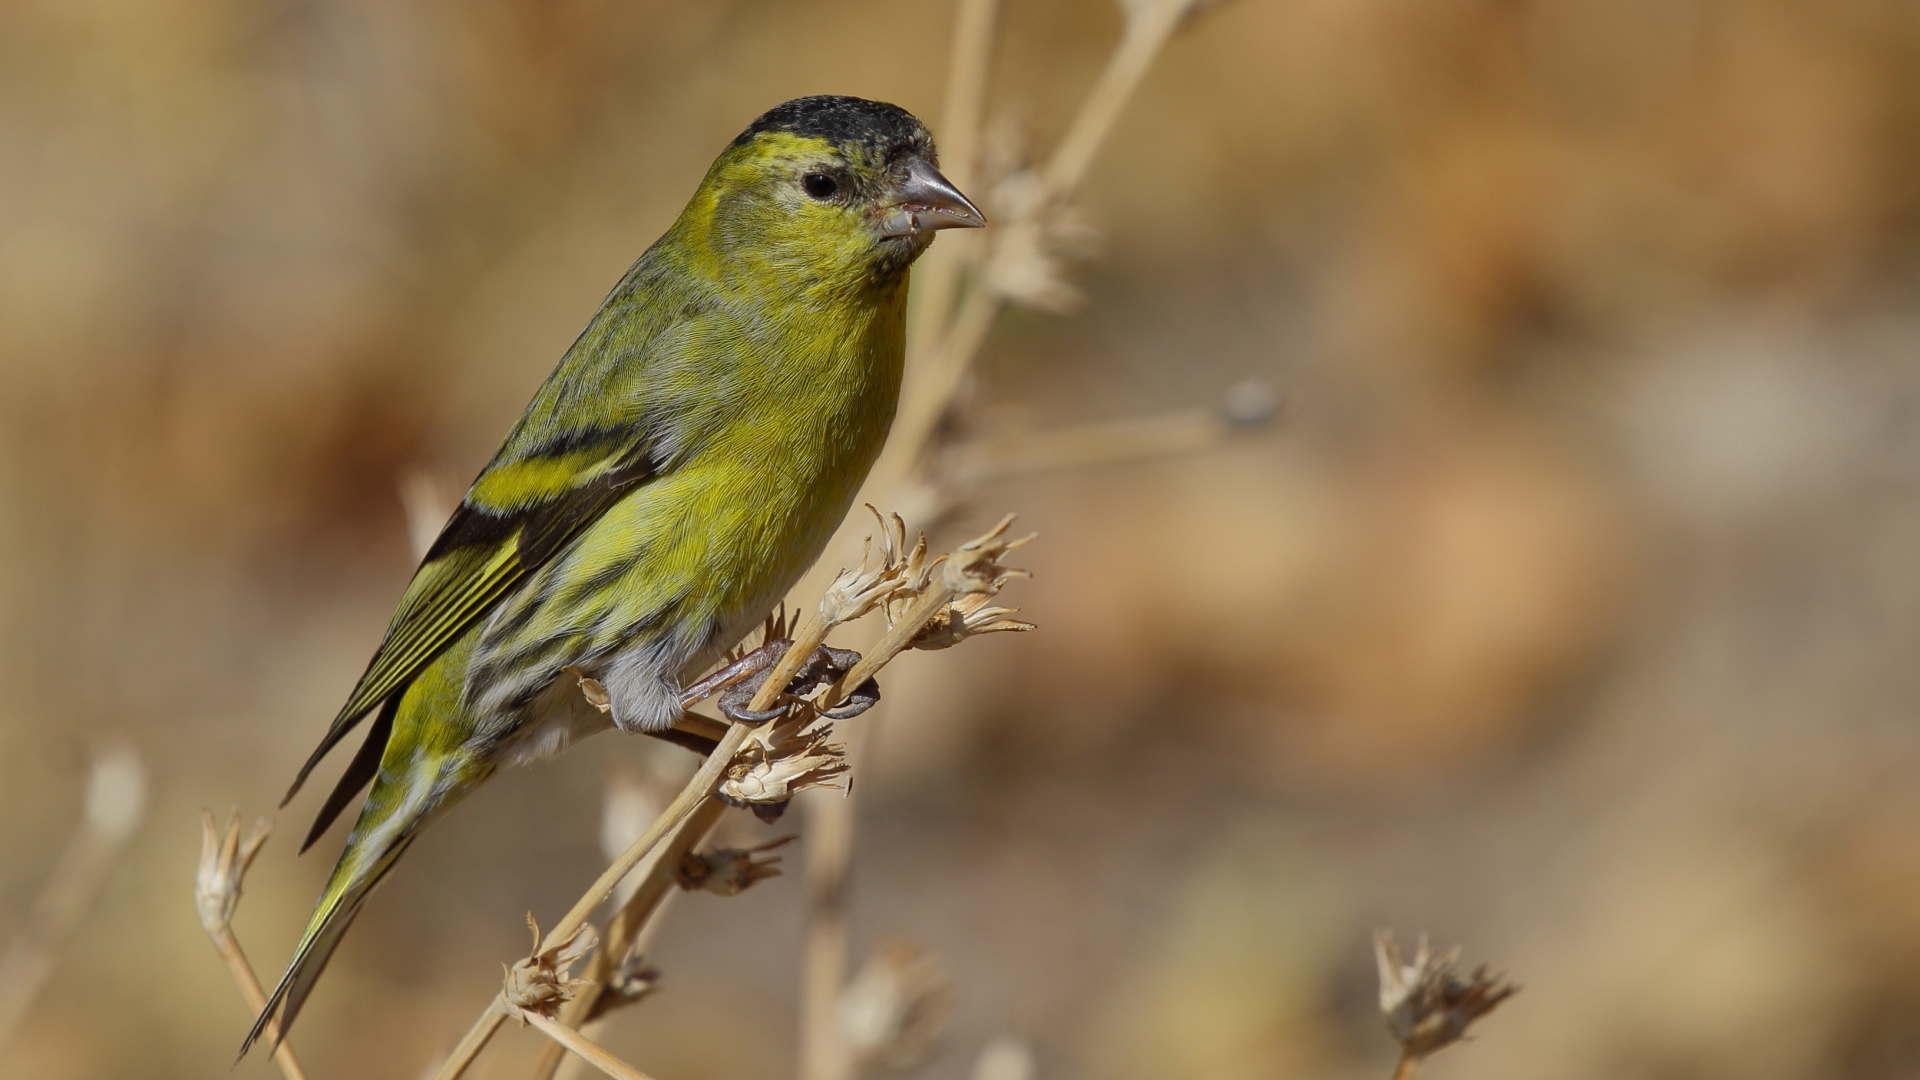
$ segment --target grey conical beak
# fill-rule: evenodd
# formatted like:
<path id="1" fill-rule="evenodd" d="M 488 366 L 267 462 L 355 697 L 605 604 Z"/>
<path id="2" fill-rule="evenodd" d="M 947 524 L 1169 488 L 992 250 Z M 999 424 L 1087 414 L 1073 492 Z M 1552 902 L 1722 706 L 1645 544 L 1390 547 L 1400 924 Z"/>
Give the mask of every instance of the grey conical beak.
<path id="1" fill-rule="evenodd" d="M 978 228 L 987 224 L 981 212 L 930 163 L 918 156 L 908 157 L 906 175 L 894 185 L 894 196 L 883 221 L 882 230 L 885 234 L 898 236 L 949 228 Z"/>

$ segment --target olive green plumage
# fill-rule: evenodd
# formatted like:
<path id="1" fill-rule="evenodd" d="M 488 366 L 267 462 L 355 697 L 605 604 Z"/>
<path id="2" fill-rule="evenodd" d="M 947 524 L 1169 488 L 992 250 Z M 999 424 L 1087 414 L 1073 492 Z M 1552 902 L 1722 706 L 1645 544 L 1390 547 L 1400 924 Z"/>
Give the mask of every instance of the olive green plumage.
<path id="1" fill-rule="evenodd" d="M 902 109 L 861 99 L 824 97 L 794 100 L 763 115 L 719 156 L 681 216 L 626 274 L 543 385 L 426 556 L 402 598 L 377 653 L 293 787 L 369 713 L 368 737 L 317 817 L 309 845 L 370 780 L 373 787 L 285 974 L 247 1043 L 278 1009 L 285 1032 L 365 897 L 426 823 L 502 765 L 539 760 L 598 730 L 661 731 L 677 716 L 679 687 L 755 625 L 822 551 L 879 452 L 895 409 L 901 377 L 908 268 L 940 227 L 981 224 L 975 210 L 938 175 L 927 130 Z M 561 667 L 575 667 L 607 686 L 611 714 L 590 707 Z"/>

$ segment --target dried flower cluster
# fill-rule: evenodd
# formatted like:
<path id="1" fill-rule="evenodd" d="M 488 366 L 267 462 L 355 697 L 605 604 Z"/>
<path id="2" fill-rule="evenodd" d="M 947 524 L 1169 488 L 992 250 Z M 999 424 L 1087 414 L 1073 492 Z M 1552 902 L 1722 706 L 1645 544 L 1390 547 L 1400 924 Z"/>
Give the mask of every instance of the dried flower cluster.
<path id="1" fill-rule="evenodd" d="M 217 824 L 211 810 L 201 809 L 202 845 L 195 880 L 195 904 L 202 925 L 235 982 L 250 1015 L 256 1015 L 265 1007 L 266 996 L 230 927 L 231 920 L 241 896 L 244 877 L 273 829 L 270 819 L 258 818 L 243 841 L 238 808 L 231 809 L 223 826 Z M 287 1080 L 305 1080 L 305 1075 L 290 1045 L 283 1040 L 277 1022 L 270 1021 L 265 1030 L 274 1060 Z"/>
<path id="2" fill-rule="evenodd" d="M 1460 952 L 1457 948 L 1433 955 L 1423 935 L 1411 963 L 1404 962 L 1391 931 L 1376 931 L 1375 943 L 1380 982 L 1380 1007 L 1388 1028 L 1403 1049 L 1402 1073 L 1406 1075 L 1424 1058 L 1463 1038 L 1469 1026 L 1519 990 L 1498 976 L 1490 976 L 1483 965 L 1462 979 L 1455 966 Z"/>
<path id="3" fill-rule="evenodd" d="M 1082 292 L 1067 279 L 1070 264 L 1092 255 L 1101 238 L 1084 214 L 1046 186 L 1038 172 L 1023 164 L 1014 165 L 992 186 L 992 204 L 998 214 L 997 231 L 983 272 L 988 287 L 1007 301 L 1047 313 L 1063 313 L 1075 309 L 1083 300 Z"/>
<path id="4" fill-rule="evenodd" d="M 240 898 L 243 878 L 272 831 L 271 822 L 265 818 L 257 819 L 245 840 L 241 840 L 239 811 L 233 808 L 223 828 L 217 826 L 211 811 L 202 808 L 202 839 L 201 854 L 195 879 L 195 901 L 202 926 L 210 934 L 220 934 L 227 929 Z"/>
<path id="5" fill-rule="evenodd" d="M 580 925 L 564 938 L 543 948 L 541 931 L 530 913 L 526 919 L 533 936 L 533 947 L 530 956 L 505 969 L 502 994 L 506 1003 L 515 1009 L 550 1017 L 582 987 L 589 985 L 589 980 L 573 978 L 569 974 L 571 966 L 591 952 L 597 942 L 597 934 L 590 925 Z"/>
<path id="6" fill-rule="evenodd" d="M 780 875 L 779 857 L 765 854 L 796 840 L 796 836 L 788 835 L 754 847 L 745 849 L 726 848 L 701 854 L 690 854 L 683 858 L 675 874 L 676 883 L 687 890 L 702 890 L 724 896 L 736 895 L 759 881 Z"/>
<path id="7" fill-rule="evenodd" d="M 838 1020 L 854 1070 L 863 1074 L 882 1068 L 906 1068 L 923 1060 L 951 1011 L 951 988 L 945 973 L 929 954 L 913 945 L 896 940 L 883 943 L 843 991 L 839 1003 Z"/>
<path id="8" fill-rule="evenodd" d="M 844 776 L 848 769 L 844 745 L 830 741 L 831 725 L 809 710 L 796 707 L 784 719 L 753 732 L 739 756 L 729 765 L 718 796 L 731 805 L 749 808 L 767 819 L 778 818 L 778 812 L 797 792 L 812 787 L 844 787 Z"/>

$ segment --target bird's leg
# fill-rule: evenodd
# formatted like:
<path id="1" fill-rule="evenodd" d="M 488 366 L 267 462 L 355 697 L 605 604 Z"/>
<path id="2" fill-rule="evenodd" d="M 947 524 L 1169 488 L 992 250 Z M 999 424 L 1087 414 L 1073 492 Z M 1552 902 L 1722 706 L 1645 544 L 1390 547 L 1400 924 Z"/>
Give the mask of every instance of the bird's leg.
<path id="1" fill-rule="evenodd" d="M 645 731 L 644 734 L 686 749 L 702 757 L 709 756 L 719 745 L 719 741 L 694 732 L 670 727 L 659 731 Z"/>
<path id="2" fill-rule="evenodd" d="M 684 711 L 714 694 L 733 687 L 742 681 L 761 674 L 777 660 L 791 644 L 787 639 L 775 639 L 749 652 L 737 660 L 700 680 L 682 692 L 679 704 Z"/>
<path id="3" fill-rule="evenodd" d="M 687 712 L 695 705 L 717 693 L 725 691 L 741 681 L 762 673 L 776 661 L 790 643 L 782 638 L 767 643 L 703 678 L 682 692 L 679 703 L 684 715 L 673 726 L 663 730 L 643 732 L 648 735 L 687 749 L 704 757 L 710 754 L 719 742 L 715 736 L 688 728 L 697 726 L 725 728 L 712 721 Z"/>
<path id="4" fill-rule="evenodd" d="M 775 719 L 786 712 L 785 702 L 777 702 L 774 707 L 761 711 L 752 710 L 749 706 L 766 678 L 766 670 L 758 670 L 736 683 L 719 698 L 719 710 L 726 716 L 738 722 L 757 725 Z M 784 689 L 786 696 L 801 696 L 821 684 L 824 672 L 832 662 L 825 657 L 829 650 L 823 645 L 800 666 Z M 792 643 L 783 641 L 779 643 L 782 652 Z"/>

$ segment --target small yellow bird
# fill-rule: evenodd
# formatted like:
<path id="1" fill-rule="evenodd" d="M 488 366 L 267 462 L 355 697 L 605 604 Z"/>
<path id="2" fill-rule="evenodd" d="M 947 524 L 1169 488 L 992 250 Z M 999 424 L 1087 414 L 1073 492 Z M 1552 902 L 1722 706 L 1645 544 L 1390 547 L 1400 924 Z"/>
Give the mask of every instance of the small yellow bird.
<path id="1" fill-rule="evenodd" d="M 890 103 L 820 95 L 787 102 L 758 117 L 715 161 L 683 213 L 613 289 L 471 488 L 414 575 L 371 663 L 287 795 L 290 800 L 320 759 L 370 713 L 374 722 L 306 838 L 308 847 L 371 780 L 372 789 L 286 970 L 242 1049 L 243 1055 L 278 1011 L 282 1034 L 290 1027 L 355 914 L 425 824 L 504 765 L 540 761 L 610 724 L 628 732 L 662 733 L 679 715 L 680 688 L 755 626 L 824 549 L 881 449 L 898 401 L 909 268 L 940 228 L 983 226 L 981 213 L 939 173 L 932 138 L 918 119 Z M 600 681 L 611 699 L 608 713 L 588 705 L 568 667 Z"/>

